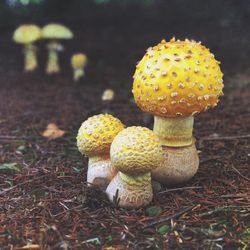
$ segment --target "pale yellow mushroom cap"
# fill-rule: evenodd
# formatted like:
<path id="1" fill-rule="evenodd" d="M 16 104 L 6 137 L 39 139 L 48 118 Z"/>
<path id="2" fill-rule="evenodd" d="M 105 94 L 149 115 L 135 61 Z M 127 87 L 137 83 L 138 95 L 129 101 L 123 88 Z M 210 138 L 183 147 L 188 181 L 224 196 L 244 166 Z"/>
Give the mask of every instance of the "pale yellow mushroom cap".
<path id="1" fill-rule="evenodd" d="M 85 54 L 81 53 L 77 53 L 77 54 L 72 55 L 71 60 L 71 64 L 73 69 L 82 68 L 86 66 L 87 62 L 87 56 Z"/>
<path id="2" fill-rule="evenodd" d="M 114 138 L 124 127 L 124 126 L 120 120 L 108 114 L 100 114 L 91 117 L 84 121 L 81 126 L 78 132 L 77 138 L 77 142 L 78 150 L 83 154 L 89 156 L 101 155 L 108 154 L 110 149 L 110 146 Z"/>
<path id="3" fill-rule="evenodd" d="M 16 43 L 27 44 L 31 43 L 41 38 L 41 30 L 38 26 L 34 25 L 30 24 L 32 25 L 22 25 L 18 27 L 15 31 L 13 35 L 13 39 Z"/>
<path id="4" fill-rule="evenodd" d="M 168 42 L 164 40 L 156 46 L 148 49 L 145 55 L 138 64 L 134 76 L 133 92 L 136 103 L 143 111 L 151 113 L 158 116 L 165 117 L 187 116 L 207 110 L 208 108 L 216 106 L 222 93 L 223 86 L 222 73 L 220 69 L 219 62 L 215 59 L 213 54 L 204 46 L 194 41 L 187 40 L 183 41 L 173 39 Z"/>
<path id="5" fill-rule="evenodd" d="M 54 24 L 49 24 L 43 27 L 42 30 L 42 37 L 45 39 L 71 39 L 73 38 L 73 34 L 70 29 L 66 27 L 63 25 L 59 24 L 56 24 L 52 23 Z"/>
<path id="6" fill-rule="evenodd" d="M 162 149 L 161 144 L 158 138 L 150 129 L 142 127 L 136 126 L 132 126 L 134 127 L 129 127 L 121 131 L 115 138 L 111 145 L 110 154 L 112 164 L 120 171 L 129 174 L 133 175 L 142 174 L 150 171 L 158 166 L 162 163 L 163 159 L 163 153 Z"/>

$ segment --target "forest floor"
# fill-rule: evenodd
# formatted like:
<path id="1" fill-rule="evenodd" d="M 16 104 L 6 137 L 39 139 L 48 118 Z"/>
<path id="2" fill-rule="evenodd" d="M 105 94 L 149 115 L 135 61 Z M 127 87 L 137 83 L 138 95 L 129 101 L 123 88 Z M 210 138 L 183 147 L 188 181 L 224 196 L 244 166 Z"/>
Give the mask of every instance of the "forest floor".
<path id="1" fill-rule="evenodd" d="M 148 207 L 135 210 L 120 209 L 109 203 L 104 193 L 86 187 L 87 160 L 77 151 L 75 138 L 79 127 L 84 120 L 95 114 L 108 112 L 118 117 L 127 125 L 140 125 L 152 128 L 153 118 L 139 110 L 133 101 L 131 92 L 133 71 L 137 60 L 141 58 L 146 48 L 159 41 L 164 35 L 163 27 L 153 32 L 150 25 L 145 28 L 147 32 L 140 31 L 140 24 L 149 24 L 151 19 L 139 19 L 137 24 L 129 30 L 125 24 L 113 22 L 111 18 L 106 22 L 101 19 L 99 23 L 88 26 L 79 27 L 76 22 L 69 23 L 76 34 L 76 39 L 65 43 L 66 51 L 61 54 L 62 73 L 52 77 L 46 76 L 44 72 L 46 52 L 44 41 L 39 44 L 39 53 L 40 69 L 33 73 L 23 73 L 22 68 L 22 56 L 20 47 L 11 42 L 11 31 L 6 31 L 1 34 L 0 55 L 0 245 L 0 249 L 161 249 L 248 249 L 250 242 L 250 75 L 238 65 L 229 66 L 230 55 L 225 53 L 231 49 L 221 44 L 215 45 L 215 39 L 202 37 L 219 55 L 225 75 L 225 94 L 216 108 L 196 117 L 194 133 L 197 140 L 200 160 L 200 167 L 194 178 L 184 185 L 176 187 L 167 187 L 154 184 L 155 197 L 153 201 Z M 70 54 L 79 50 L 86 52 L 89 58 L 89 62 L 86 72 L 86 78 L 77 83 L 73 83 L 69 61 Z M 55 123 L 67 133 L 60 138 L 48 140 L 41 135 L 49 123 Z M 111 87 L 115 92 L 114 101 L 106 102 L 101 100 L 102 92 Z M 199 37 L 200 33 L 191 33 L 194 38 Z"/>

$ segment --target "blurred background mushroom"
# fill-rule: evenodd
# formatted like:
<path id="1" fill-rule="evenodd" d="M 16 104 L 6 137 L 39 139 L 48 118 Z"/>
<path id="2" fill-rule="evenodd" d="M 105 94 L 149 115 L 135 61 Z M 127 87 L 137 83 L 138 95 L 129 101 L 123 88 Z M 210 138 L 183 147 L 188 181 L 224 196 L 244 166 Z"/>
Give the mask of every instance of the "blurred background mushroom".
<path id="1" fill-rule="evenodd" d="M 101 99 L 103 100 L 101 101 L 112 101 L 114 98 L 115 93 L 114 92 L 112 89 L 107 89 L 103 91 Z"/>
<path id="2" fill-rule="evenodd" d="M 24 48 L 23 52 L 24 56 L 24 70 L 27 71 L 32 71 L 36 69 L 38 65 L 37 60 L 36 54 L 37 50 L 36 46 L 33 43 L 41 38 L 41 32 L 40 28 L 36 25 L 32 24 L 28 24 L 26 25 L 22 25 L 18 27 L 15 31 L 13 35 L 13 40 L 17 43 L 23 44 Z"/>
<path id="3" fill-rule="evenodd" d="M 42 38 L 50 40 L 48 43 L 47 47 L 48 51 L 48 60 L 46 69 L 46 73 L 49 74 L 59 73 L 60 71 L 60 67 L 58 53 L 59 52 L 64 50 L 64 49 L 63 45 L 57 40 L 69 39 L 73 39 L 73 34 L 70 29 L 61 24 L 57 24 L 53 23 L 47 25 L 42 28 Z"/>
<path id="4" fill-rule="evenodd" d="M 86 55 L 82 53 L 75 53 L 77 54 L 73 54 L 71 58 L 71 64 L 73 71 L 73 77 L 74 81 L 78 81 L 79 79 L 85 75 L 85 73 L 84 69 L 87 63 L 87 59 L 88 60 Z"/>

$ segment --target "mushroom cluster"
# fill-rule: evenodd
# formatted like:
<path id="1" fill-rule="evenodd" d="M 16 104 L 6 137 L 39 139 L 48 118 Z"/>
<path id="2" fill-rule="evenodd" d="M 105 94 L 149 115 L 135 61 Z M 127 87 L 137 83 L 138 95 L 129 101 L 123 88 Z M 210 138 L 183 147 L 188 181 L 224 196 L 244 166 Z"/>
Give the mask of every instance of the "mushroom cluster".
<path id="1" fill-rule="evenodd" d="M 24 44 L 24 71 L 32 71 L 36 69 L 38 65 L 36 55 L 37 48 L 34 44 L 37 40 L 42 39 L 49 40 L 47 47 L 48 51 L 48 59 L 46 69 L 46 74 L 55 74 L 60 72 L 59 56 L 58 53 L 64 50 L 63 45 L 58 40 L 67 40 L 72 39 L 74 35 L 70 29 L 65 26 L 61 24 L 53 23 L 44 26 L 42 29 L 36 25 L 32 24 L 22 25 L 17 28 L 14 32 L 13 36 L 13 40 L 17 43 Z M 79 79 L 85 75 L 84 68 L 87 63 L 87 56 L 82 53 L 78 53 L 71 56 L 71 64 L 73 71 L 73 77 L 74 81 L 78 81 Z"/>
<path id="2" fill-rule="evenodd" d="M 198 169 L 199 161 L 193 136 L 193 131 L 194 115 L 217 105 L 220 96 L 223 95 L 222 91 L 223 87 L 222 73 L 220 69 L 219 62 L 215 59 L 213 54 L 204 46 L 192 40 L 176 41 L 174 38 L 167 42 L 163 40 L 157 45 L 148 49 L 145 55 L 136 67 L 132 92 L 138 106 L 144 111 L 154 115 L 154 125 L 153 132 L 160 138 L 165 154 L 165 160 L 163 164 L 153 171 L 153 178 L 167 184 L 184 182 L 192 178 Z"/>
<path id="3" fill-rule="evenodd" d="M 87 183 L 106 191 L 110 201 L 115 201 L 120 207 L 129 208 L 136 208 L 147 205 L 152 201 L 153 195 L 151 181 L 151 171 L 159 166 L 164 159 L 163 152 L 159 138 L 148 128 L 134 126 L 125 128 L 121 121 L 109 114 L 101 114 L 90 117 L 82 123 L 77 136 L 77 142 L 78 150 L 83 154 L 89 157 L 87 176 Z"/>
<path id="4" fill-rule="evenodd" d="M 185 182 L 194 176 L 199 166 L 199 160 L 193 135 L 194 115 L 217 105 L 219 98 L 223 93 L 223 76 L 218 62 L 207 48 L 199 43 L 187 40 L 183 41 L 173 39 L 168 42 L 164 40 L 153 48 L 149 48 L 143 58 L 138 64 L 134 75 L 133 92 L 136 103 L 144 111 L 154 115 L 154 124 L 153 131 L 147 128 L 136 126 L 126 128 L 117 118 L 107 114 L 93 116 L 83 123 L 78 132 L 77 141 L 78 148 L 81 153 L 89 157 L 89 161 L 87 178 L 88 182 L 96 185 L 105 190 L 109 200 L 125 208 L 136 208 L 148 205 L 153 197 L 151 177 L 164 184 L 175 184 Z"/>

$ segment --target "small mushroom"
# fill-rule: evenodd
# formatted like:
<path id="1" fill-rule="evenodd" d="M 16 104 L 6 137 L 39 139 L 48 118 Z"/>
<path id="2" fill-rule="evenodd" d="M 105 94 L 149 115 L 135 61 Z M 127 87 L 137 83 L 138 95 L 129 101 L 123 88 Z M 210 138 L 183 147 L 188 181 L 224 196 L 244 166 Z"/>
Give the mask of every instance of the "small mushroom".
<path id="1" fill-rule="evenodd" d="M 59 24 L 48 24 L 42 28 L 42 38 L 51 40 L 48 44 L 47 46 L 48 50 L 48 60 L 46 70 L 47 74 L 51 74 L 58 73 L 60 72 L 60 68 L 59 64 L 58 53 L 59 52 L 63 50 L 63 46 L 58 41 L 58 40 L 63 39 L 72 39 L 73 37 L 73 33 L 68 28 L 63 25 Z"/>
<path id="2" fill-rule="evenodd" d="M 112 101 L 114 98 L 115 93 L 114 92 L 112 89 L 108 89 L 104 90 L 104 91 L 102 95 L 102 99 L 101 97 L 102 101 Z"/>
<path id="3" fill-rule="evenodd" d="M 113 177 L 117 174 L 117 170 L 111 165 L 109 153 L 111 144 L 114 138 L 124 127 L 120 120 L 108 114 L 100 114 L 91 117 L 84 121 L 81 126 L 78 132 L 77 138 L 77 142 L 78 150 L 84 155 L 89 157 L 87 177 L 87 182 L 97 186 L 104 190 L 107 186 Z"/>
<path id="4" fill-rule="evenodd" d="M 77 54 L 72 55 L 71 60 L 71 64 L 73 71 L 73 77 L 74 81 L 78 81 L 79 79 L 85 75 L 84 68 L 86 66 L 87 62 L 87 56 L 85 54 L 81 53 L 77 53 Z"/>
<path id="5" fill-rule="evenodd" d="M 187 40 L 183 41 L 172 39 L 169 42 L 163 41 L 157 45 L 148 49 L 145 55 L 138 64 L 134 75 L 133 92 L 136 103 L 143 111 L 150 113 L 154 115 L 154 126 L 153 131 L 160 139 L 165 151 L 165 169 L 163 166 L 153 171 L 152 176 L 157 180 L 167 183 L 178 183 L 189 180 L 196 172 L 198 168 L 199 162 L 192 135 L 194 119 L 195 114 L 216 106 L 222 93 L 223 86 L 222 73 L 220 69 L 219 62 L 215 60 L 214 55 L 204 46 L 194 41 Z M 187 155 L 191 156 L 187 160 Z M 175 152 L 172 148 L 176 148 Z"/>
<path id="6" fill-rule="evenodd" d="M 29 25 L 22 25 L 18 27 L 15 31 L 13 35 L 13 40 L 17 43 L 19 43 L 24 45 L 24 70 L 27 71 L 32 71 L 37 68 L 38 63 L 37 62 L 36 53 L 37 49 L 35 45 L 33 43 L 39 39 L 41 38 L 41 30 L 38 26 L 31 24 Z"/>
<path id="7" fill-rule="evenodd" d="M 151 171 L 155 168 L 160 165 L 163 160 L 163 153 L 159 138 L 148 128 L 132 126 L 134 127 L 129 127 L 123 130 L 115 137 L 113 143 L 112 141 L 110 152 L 111 162 L 119 171 L 107 187 L 106 192 L 110 201 L 118 202 L 118 206 L 126 208 L 136 208 L 147 205 L 152 201 L 153 195 L 151 181 Z"/>

